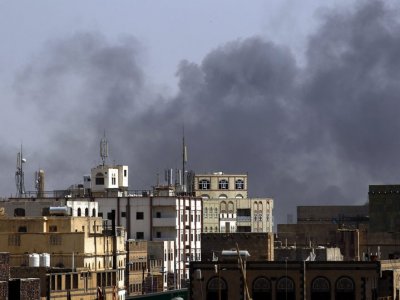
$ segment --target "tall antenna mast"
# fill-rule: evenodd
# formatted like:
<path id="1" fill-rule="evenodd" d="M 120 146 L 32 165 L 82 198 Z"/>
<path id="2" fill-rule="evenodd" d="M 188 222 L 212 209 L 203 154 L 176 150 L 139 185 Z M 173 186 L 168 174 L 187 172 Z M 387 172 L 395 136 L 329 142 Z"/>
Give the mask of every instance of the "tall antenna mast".
<path id="1" fill-rule="evenodd" d="M 106 159 L 108 156 L 108 142 L 106 138 L 105 132 L 104 130 L 104 135 L 100 142 L 100 155 L 102 160 L 102 164 L 104 167 Z"/>
<path id="2" fill-rule="evenodd" d="M 23 159 L 22 145 L 21 143 L 21 149 L 19 153 L 18 151 L 17 158 L 17 163 L 16 167 L 17 169 L 15 175 L 16 185 L 17 191 L 17 195 L 18 197 L 22 197 L 25 194 L 24 179 L 23 164 L 26 163 L 26 159 L 24 157 Z"/>
<path id="3" fill-rule="evenodd" d="M 183 192 L 186 192 L 186 182 L 185 178 L 186 174 L 185 174 L 187 159 L 187 148 L 185 142 L 185 136 L 184 125 L 183 127 L 183 132 L 182 157 L 182 168 L 183 166 L 182 175 L 182 180 Z"/>

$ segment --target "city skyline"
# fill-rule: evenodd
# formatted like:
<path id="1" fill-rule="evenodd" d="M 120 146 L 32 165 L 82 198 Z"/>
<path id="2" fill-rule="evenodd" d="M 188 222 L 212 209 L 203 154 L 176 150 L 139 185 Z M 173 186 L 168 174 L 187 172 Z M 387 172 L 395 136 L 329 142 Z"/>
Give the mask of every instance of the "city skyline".
<path id="1" fill-rule="evenodd" d="M 400 149 L 396 134 L 400 125 L 396 117 L 399 72 L 397 54 L 400 47 L 398 40 L 398 5 L 393 2 L 369 1 L 354 3 L 329 1 L 323 5 L 314 1 L 298 4 L 275 1 L 235 7 L 224 2 L 217 4 L 184 4 L 180 2 L 160 6 L 160 11 L 148 4 L 139 3 L 134 6 L 124 3 L 94 7 L 94 1 L 77 8 L 65 1 L 58 7 L 46 0 L 34 7 L 27 3 L 2 4 L 1 15 L 4 45 L 0 51 L 0 71 L 4 128 L 1 134 L 3 144 L 0 152 L 1 172 L 0 195 L 6 197 L 15 192 L 14 178 L 16 155 L 22 142 L 27 160 L 25 167 L 26 190 L 33 190 L 34 172 L 41 168 L 46 172 L 46 189 L 61 189 L 78 182 L 99 162 L 98 144 L 105 129 L 110 143 L 110 161 L 130 165 L 131 188 L 146 188 L 156 183 L 156 175 L 166 168 L 180 168 L 182 128 L 184 123 L 189 155 L 188 168 L 200 172 L 218 171 L 248 173 L 250 196 L 274 197 L 276 223 L 285 221 L 286 213 L 294 213 L 295 205 L 328 203 L 361 204 L 367 202 L 368 184 L 398 183 L 396 155 Z"/>

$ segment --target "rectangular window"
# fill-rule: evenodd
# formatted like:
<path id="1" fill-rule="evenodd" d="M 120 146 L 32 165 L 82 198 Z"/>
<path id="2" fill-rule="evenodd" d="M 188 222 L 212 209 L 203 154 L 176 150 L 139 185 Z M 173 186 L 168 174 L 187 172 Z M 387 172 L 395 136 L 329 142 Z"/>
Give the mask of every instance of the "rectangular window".
<path id="1" fill-rule="evenodd" d="M 157 238 L 161 238 L 161 232 L 157 232 L 156 235 Z"/>
<path id="2" fill-rule="evenodd" d="M 62 243 L 62 237 L 59 235 L 50 235 L 50 245 L 61 245 Z"/>
<path id="3" fill-rule="evenodd" d="M 127 177 L 127 170 L 124 170 L 124 177 Z"/>
<path id="4" fill-rule="evenodd" d="M 57 232 L 57 226 L 53 225 L 49 226 L 49 232 Z"/>
<path id="5" fill-rule="evenodd" d="M 9 235 L 8 238 L 8 245 L 11 246 L 20 246 L 20 235 Z"/>
<path id="6" fill-rule="evenodd" d="M 156 218 L 161 218 L 161 212 L 156 212 Z"/>
<path id="7" fill-rule="evenodd" d="M 61 290 L 62 288 L 62 275 L 58 275 L 57 278 L 57 290 Z"/>
<path id="8" fill-rule="evenodd" d="M 18 228 L 18 232 L 22 232 L 23 233 L 27 232 L 27 227 L 25 226 L 21 226 Z"/>
<path id="9" fill-rule="evenodd" d="M 136 219 L 139 220 L 143 220 L 144 218 L 144 213 L 142 212 L 136 212 Z"/>
<path id="10" fill-rule="evenodd" d="M 144 239 L 144 232 L 136 232 L 136 239 Z"/>
<path id="11" fill-rule="evenodd" d="M 237 216 L 251 216 L 251 209 L 237 209 Z"/>
<path id="12" fill-rule="evenodd" d="M 78 287 L 78 274 L 73 274 L 73 289 L 77 289 Z"/>
<path id="13" fill-rule="evenodd" d="M 95 182 L 96 185 L 104 185 L 104 177 L 96 177 Z"/>
<path id="14" fill-rule="evenodd" d="M 52 276 L 51 277 L 51 290 L 55 290 L 55 286 L 56 276 L 54 275 Z"/>
<path id="15" fill-rule="evenodd" d="M 126 212 L 121 212 L 121 217 L 126 217 Z"/>
<path id="16" fill-rule="evenodd" d="M 65 289 L 67 290 L 71 289 L 71 275 L 69 274 L 68 273 L 65 277 Z"/>
<path id="17" fill-rule="evenodd" d="M 237 226 L 237 232 L 251 232 L 251 226 Z"/>

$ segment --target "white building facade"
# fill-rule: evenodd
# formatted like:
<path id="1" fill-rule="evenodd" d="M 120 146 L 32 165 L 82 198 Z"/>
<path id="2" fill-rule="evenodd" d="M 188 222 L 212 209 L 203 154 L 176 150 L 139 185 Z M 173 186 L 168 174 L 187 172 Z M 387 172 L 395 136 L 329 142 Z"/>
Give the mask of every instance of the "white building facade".
<path id="1" fill-rule="evenodd" d="M 165 249 L 165 253 L 173 253 L 173 259 L 168 259 L 164 260 L 164 272 L 168 274 L 175 274 L 174 282 L 177 288 L 184 286 L 189 277 L 189 264 L 191 260 L 201 260 L 201 241 L 200 236 L 202 229 L 202 199 L 198 197 L 176 196 L 148 196 L 144 197 L 97 198 L 95 199 L 99 204 L 99 215 L 106 219 L 110 213 L 115 212 L 117 226 L 122 226 L 126 228 L 127 232 L 127 238 L 139 240 L 158 241 L 170 241 L 174 242 L 164 244 L 172 249 Z"/>

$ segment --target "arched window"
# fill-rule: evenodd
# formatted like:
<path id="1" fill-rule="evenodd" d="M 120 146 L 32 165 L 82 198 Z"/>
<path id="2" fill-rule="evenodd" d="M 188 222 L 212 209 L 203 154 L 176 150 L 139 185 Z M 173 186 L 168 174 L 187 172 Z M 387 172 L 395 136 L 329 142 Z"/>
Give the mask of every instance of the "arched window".
<path id="1" fill-rule="evenodd" d="M 328 299 L 330 299 L 330 292 L 331 294 L 330 287 L 330 283 L 328 279 L 323 277 L 317 277 L 312 281 L 311 286 L 311 300 Z"/>
<path id="2" fill-rule="evenodd" d="M 238 190 L 243 190 L 244 188 L 244 181 L 241 179 L 237 179 L 235 183 L 235 188 Z"/>
<path id="3" fill-rule="evenodd" d="M 95 180 L 95 184 L 98 185 L 104 185 L 104 177 L 103 173 L 100 172 L 96 174 Z"/>
<path id="4" fill-rule="evenodd" d="M 77 216 L 81 216 L 81 208 L 78 208 L 77 212 Z"/>
<path id="5" fill-rule="evenodd" d="M 210 199 L 210 196 L 206 194 L 202 194 L 201 197 L 203 199 Z"/>
<path id="6" fill-rule="evenodd" d="M 244 198 L 242 194 L 238 194 L 234 197 L 237 199 L 243 199 Z"/>
<path id="7" fill-rule="evenodd" d="M 335 299 L 352 300 L 356 299 L 355 298 L 355 293 L 354 282 L 351 278 L 347 277 L 341 277 L 336 281 L 335 290 Z"/>
<path id="8" fill-rule="evenodd" d="M 226 213 L 227 211 L 227 205 L 225 201 L 222 201 L 220 204 L 220 209 L 221 213 Z"/>
<path id="9" fill-rule="evenodd" d="M 222 179 L 220 180 L 219 181 L 219 189 L 223 189 L 225 190 L 229 188 L 229 185 L 227 180 L 226 179 Z"/>
<path id="10" fill-rule="evenodd" d="M 221 194 L 217 197 L 220 199 L 227 199 L 228 198 L 226 194 Z"/>
<path id="11" fill-rule="evenodd" d="M 208 231 L 208 227 L 206 226 L 204 230 L 205 233 L 209 232 Z"/>
<path id="12" fill-rule="evenodd" d="M 218 232 L 218 228 L 219 227 L 215 226 L 215 232 Z"/>
<path id="13" fill-rule="evenodd" d="M 85 208 L 85 216 L 89 216 L 89 212 L 88 208 Z"/>
<path id="14" fill-rule="evenodd" d="M 218 209 L 216 208 L 214 208 L 214 218 L 218 218 Z"/>
<path id="15" fill-rule="evenodd" d="M 232 201 L 229 201 L 228 206 L 228 213 L 234 213 L 234 205 Z"/>
<path id="16" fill-rule="evenodd" d="M 208 218 L 208 209 L 206 206 L 204 209 L 204 218 Z"/>
<path id="17" fill-rule="evenodd" d="M 209 300 L 215 299 L 228 300 L 228 290 L 226 281 L 222 278 L 217 276 L 210 279 L 207 284 L 206 299 Z M 219 299 L 219 295 L 221 296 Z"/>
<path id="18" fill-rule="evenodd" d="M 214 227 L 210 226 L 210 231 L 208 232 L 212 233 L 213 232 L 213 228 Z"/>
<path id="19" fill-rule="evenodd" d="M 206 179 L 201 179 L 199 182 L 199 190 L 209 190 L 210 188 L 210 181 Z"/>
<path id="20" fill-rule="evenodd" d="M 92 216 L 95 217 L 96 217 L 96 210 L 94 207 L 92 210 Z"/>
<path id="21" fill-rule="evenodd" d="M 272 290 L 270 281 L 267 278 L 263 277 L 258 277 L 253 281 L 252 290 L 253 288 L 252 299 L 255 300 L 272 300 Z"/>
<path id="22" fill-rule="evenodd" d="M 277 281 L 276 286 L 276 299 L 279 300 L 295 300 L 295 287 L 294 282 L 291 278 L 287 277 L 282 277 Z"/>

